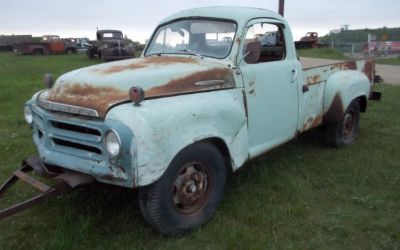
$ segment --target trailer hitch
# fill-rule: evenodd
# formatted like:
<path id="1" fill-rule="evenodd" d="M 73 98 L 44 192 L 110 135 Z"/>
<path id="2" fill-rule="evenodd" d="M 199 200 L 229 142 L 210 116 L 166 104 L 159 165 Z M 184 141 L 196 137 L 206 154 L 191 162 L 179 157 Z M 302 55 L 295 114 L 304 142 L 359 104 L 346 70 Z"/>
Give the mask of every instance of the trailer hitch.
<path id="1" fill-rule="evenodd" d="M 56 173 L 49 170 L 42 162 L 38 156 L 32 156 L 23 160 L 20 168 L 14 172 L 10 178 L 0 186 L 0 198 L 4 195 L 5 191 L 15 184 L 19 180 L 23 181 L 39 191 L 40 193 L 22 202 L 13 205 L 0 211 L 0 220 L 31 207 L 47 199 L 64 193 L 75 188 L 92 183 L 96 180 L 88 175 L 76 172 L 64 170 Z M 50 186 L 38 180 L 27 174 L 33 170 L 43 177 L 55 180 L 56 182 L 55 186 Z"/>

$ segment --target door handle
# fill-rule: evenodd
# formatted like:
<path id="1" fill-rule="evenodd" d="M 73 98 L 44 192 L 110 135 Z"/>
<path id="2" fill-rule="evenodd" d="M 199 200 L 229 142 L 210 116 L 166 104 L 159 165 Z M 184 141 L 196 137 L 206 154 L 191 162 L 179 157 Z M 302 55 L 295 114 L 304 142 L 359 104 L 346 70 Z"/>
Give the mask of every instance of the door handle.
<path id="1" fill-rule="evenodd" d="M 291 74 L 292 72 L 292 75 L 291 82 L 295 82 L 297 78 L 298 74 L 298 71 L 296 69 L 292 69 Z"/>

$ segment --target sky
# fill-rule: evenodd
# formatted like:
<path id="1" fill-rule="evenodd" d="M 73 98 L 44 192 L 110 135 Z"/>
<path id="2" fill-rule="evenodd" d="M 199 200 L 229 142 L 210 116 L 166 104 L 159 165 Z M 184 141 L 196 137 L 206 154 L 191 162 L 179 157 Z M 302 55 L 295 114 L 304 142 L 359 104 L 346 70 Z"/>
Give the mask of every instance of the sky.
<path id="1" fill-rule="evenodd" d="M 243 6 L 263 8 L 278 11 L 278 0 L 266 0 L 262 1 L 248 0 L 178 0 L 172 1 L 148 0 L 127 0 L 109 1 L 99 0 L 95 1 L 73 0 L 62 1 L 48 0 L 0 0 L 1 5 L 0 12 L 0 34 L 7 35 L 31 34 L 37 36 L 48 34 L 55 34 L 64 37 L 87 37 L 91 39 L 95 38 L 96 29 L 119 29 L 132 40 L 143 42 L 151 36 L 152 32 L 161 19 L 181 10 L 205 6 Z M 354 29 L 388 27 L 400 27 L 400 0 L 333 0 L 329 1 L 323 0 L 285 0 L 285 17 L 291 26 L 294 37 L 296 41 L 308 31 L 317 31 L 321 36 L 327 34 L 331 30 L 338 29 L 343 25 L 349 25 L 349 29 Z"/>

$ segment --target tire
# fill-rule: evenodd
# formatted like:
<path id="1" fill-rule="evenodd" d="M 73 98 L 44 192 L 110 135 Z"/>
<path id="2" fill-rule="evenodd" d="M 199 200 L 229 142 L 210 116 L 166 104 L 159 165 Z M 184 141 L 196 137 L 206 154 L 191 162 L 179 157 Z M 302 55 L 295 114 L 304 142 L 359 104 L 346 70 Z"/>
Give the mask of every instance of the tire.
<path id="1" fill-rule="evenodd" d="M 88 48 L 86 52 L 87 55 L 89 59 L 93 59 L 94 57 L 94 53 L 93 49 L 89 48 Z"/>
<path id="2" fill-rule="evenodd" d="M 72 48 L 68 48 L 65 53 L 69 55 L 71 54 L 75 54 L 77 52 Z"/>
<path id="3" fill-rule="evenodd" d="M 107 59 L 105 55 L 100 51 L 99 52 L 99 57 L 102 62 L 107 62 Z"/>
<path id="4" fill-rule="evenodd" d="M 185 233 L 207 222 L 214 214 L 223 196 L 227 175 L 227 170 L 222 156 L 219 151 L 212 143 L 200 142 L 183 149 L 173 160 L 166 171 L 161 178 L 154 183 L 148 186 L 139 189 L 139 201 L 142 214 L 146 222 L 159 231 L 167 235 L 177 235 Z"/>
<path id="5" fill-rule="evenodd" d="M 44 55 L 43 50 L 39 49 L 35 49 L 33 52 L 34 55 L 43 55 L 43 53 Z"/>
<path id="6" fill-rule="evenodd" d="M 351 144 L 354 142 L 357 136 L 359 128 L 360 112 L 360 108 L 358 100 L 353 100 L 348 107 L 346 111 L 340 121 L 336 123 L 330 124 L 326 126 L 325 138 L 327 143 L 332 146 L 339 147 Z"/>

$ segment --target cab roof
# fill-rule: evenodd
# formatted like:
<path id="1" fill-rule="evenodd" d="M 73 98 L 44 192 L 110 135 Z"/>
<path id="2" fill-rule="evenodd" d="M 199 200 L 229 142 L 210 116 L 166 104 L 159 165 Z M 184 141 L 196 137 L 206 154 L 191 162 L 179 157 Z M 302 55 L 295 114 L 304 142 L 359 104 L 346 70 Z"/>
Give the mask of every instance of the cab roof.
<path id="1" fill-rule="evenodd" d="M 248 7 L 221 6 L 214 6 L 212 7 L 204 7 L 185 10 L 176 13 L 163 19 L 160 23 L 165 23 L 177 19 L 191 17 L 219 18 L 224 19 L 228 19 L 236 21 L 238 24 L 242 24 L 246 23 L 250 20 L 256 18 L 271 18 L 279 20 L 283 20 L 282 16 L 275 12 L 270 10 L 258 8 Z"/>

